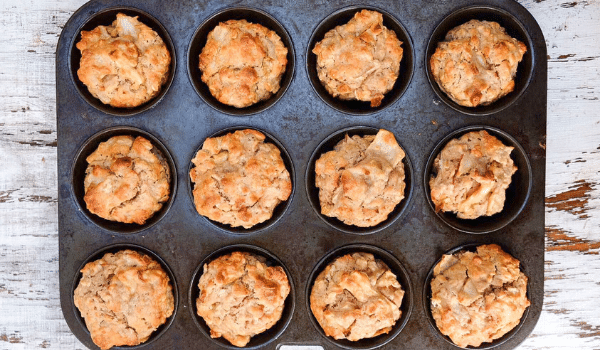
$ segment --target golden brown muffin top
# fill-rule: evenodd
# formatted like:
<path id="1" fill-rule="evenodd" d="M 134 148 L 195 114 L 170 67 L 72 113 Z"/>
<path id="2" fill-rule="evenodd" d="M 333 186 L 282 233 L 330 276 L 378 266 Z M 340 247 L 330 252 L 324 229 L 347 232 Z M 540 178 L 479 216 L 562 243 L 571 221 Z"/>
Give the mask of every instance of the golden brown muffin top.
<path id="1" fill-rule="evenodd" d="M 281 77 L 286 70 L 288 50 L 275 32 L 259 24 L 251 23 L 245 20 L 229 20 L 218 24 L 208 35 L 207 41 L 200 55 L 199 67 L 202 72 L 202 81 L 207 84 L 212 95 L 222 103 L 239 108 L 246 107 L 268 98 L 279 90 Z"/>
<path id="2" fill-rule="evenodd" d="M 435 176 L 430 177 L 431 198 L 437 210 L 456 213 L 458 218 L 465 219 L 475 219 L 481 216 L 490 216 L 503 210 L 505 199 L 505 192 L 511 182 L 512 175 L 516 172 L 517 168 L 510 156 L 513 147 L 505 146 L 501 141 L 484 130 L 470 132 L 456 139 L 451 140 L 442 150 L 433 163 Z"/>
<path id="3" fill-rule="evenodd" d="M 196 302 L 197 314 L 203 318 L 211 330 L 210 333 L 213 338 L 223 337 L 235 346 L 242 347 L 247 344 L 252 336 L 263 332 L 272 327 L 281 317 L 284 307 L 284 302 L 290 291 L 290 287 L 287 275 L 281 266 L 267 266 L 261 258 L 245 252 L 234 252 L 218 258 L 203 266 L 204 271 L 199 281 L 200 294 Z"/>
<path id="4" fill-rule="evenodd" d="M 98 260 L 89 263 L 81 270 L 82 276 L 74 293 L 74 302 L 84 319 L 93 341 L 98 346 L 103 350 L 122 345 L 133 346 L 145 342 L 158 327 L 166 322 L 166 319 L 172 315 L 174 310 L 174 299 L 169 277 L 159 264 L 150 257 L 131 250 L 123 250 L 114 254 L 108 253 Z"/>
<path id="5" fill-rule="evenodd" d="M 75 45 L 82 53 L 79 69 L 77 73 L 80 80 L 86 85 L 93 96 L 114 107 L 136 107 L 148 101 L 159 93 L 162 85 L 166 82 L 171 60 L 170 54 L 165 44 L 158 34 L 146 25 L 138 21 L 136 17 L 129 17 L 119 12 L 116 20 L 109 26 L 99 26 L 91 31 L 81 31 L 82 39 Z"/>
<path id="6" fill-rule="evenodd" d="M 455 102 L 462 106 L 471 107 L 490 104 L 512 91 L 515 85 L 514 80 L 518 64 L 527 50 L 525 44 L 507 35 L 505 29 L 495 22 L 473 20 L 454 28 L 448 32 L 444 41 L 439 43 L 436 51 L 429 60 L 432 74 L 439 87 Z"/>
<path id="7" fill-rule="evenodd" d="M 369 227 L 374 226 L 387 219 L 388 215 L 404 197 L 405 183 L 405 174 L 402 160 L 405 154 L 392 133 L 386 130 L 380 129 L 376 135 L 357 136 L 347 136 L 335 146 L 334 150 L 323 154 L 315 163 L 316 180 L 316 186 L 319 190 L 319 197 L 321 208 L 321 213 L 327 216 L 335 217 L 347 224 L 362 227 Z"/>
<path id="8" fill-rule="evenodd" d="M 241 226 L 247 229 L 272 217 L 273 211 L 278 204 L 288 199 L 292 190 L 292 185 L 290 175 L 281 157 L 279 149 L 273 143 L 265 142 L 265 135 L 258 131 L 249 129 L 232 132 L 220 137 L 207 138 L 200 150 L 192 161 L 195 166 L 190 172 L 190 177 L 194 185 L 193 195 L 196 208 L 199 214 L 207 217 L 212 220 L 235 227 Z"/>
<path id="9" fill-rule="evenodd" d="M 150 141 L 140 136 L 115 136 L 100 144 L 96 150 L 86 158 L 88 165 L 84 182 L 85 193 L 84 200 L 89 211 L 94 214 L 108 220 L 129 223 L 143 224 L 168 200 L 170 192 L 170 171 L 161 155 L 154 147 Z"/>
<path id="10" fill-rule="evenodd" d="M 355 14 L 353 18 L 346 24 L 338 26 L 326 33 L 323 39 L 315 45 L 312 52 L 317 55 L 317 71 L 320 80 L 330 94 L 343 100 L 351 100 L 370 101 L 372 108 L 380 105 L 385 93 L 391 90 L 399 74 L 400 64 L 403 55 L 402 42 L 397 39 L 396 33 L 383 25 L 383 17 L 381 13 L 364 9 Z"/>
<path id="11" fill-rule="evenodd" d="M 437 326 L 441 333 L 450 337 L 455 344 L 461 347 L 478 346 L 485 342 L 490 342 L 501 337 L 518 325 L 525 310 L 530 304 L 527 298 L 527 278 L 519 269 L 520 262 L 505 252 L 496 244 L 477 246 L 477 252 L 464 251 L 451 255 L 444 255 L 439 263 L 435 266 L 433 278 L 431 282 L 432 295 L 431 300 L 431 311 Z"/>
<path id="12" fill-rule="evenodd" d="M 375 258 L 372 254 L 359 252 L 342 256 L 331 263 L 317 277 L 312 288 L 310 298 L 310 306 L 313 314 L 327 335 L 337 339 L 347 339 L 351 341 L 374 337 L 389 332 L 401 315 L 400 309 L 404 293 L 396 277 L 385 263 Z"/>

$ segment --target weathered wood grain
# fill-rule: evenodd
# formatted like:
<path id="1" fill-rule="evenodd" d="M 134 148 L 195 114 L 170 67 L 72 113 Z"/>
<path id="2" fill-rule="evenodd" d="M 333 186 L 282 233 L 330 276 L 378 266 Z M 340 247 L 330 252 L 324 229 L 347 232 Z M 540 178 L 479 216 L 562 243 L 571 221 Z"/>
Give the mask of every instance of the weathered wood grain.
<path id="1" fill-rule="evenodd" d="M 54 54 L 61 28 L 73 12 L 86 2 L 82 0 L 14 1 L 1 0 L 0 5 L 0 28 L 4 34 L 0 48 L 0 151 L 0 314 L 0 349 L 84 349 L 70 332 L 62 317 L 59 300 L 58 269 L 55 87 Z M 547 162 L 546 257 L 544 310 L 535 331 L 520 348 L 525 349 L 600 349 L 600 256 L 600 121 L 600 1 L 521 0 L 537 20 L 546 36 L 549 66 Z"/>

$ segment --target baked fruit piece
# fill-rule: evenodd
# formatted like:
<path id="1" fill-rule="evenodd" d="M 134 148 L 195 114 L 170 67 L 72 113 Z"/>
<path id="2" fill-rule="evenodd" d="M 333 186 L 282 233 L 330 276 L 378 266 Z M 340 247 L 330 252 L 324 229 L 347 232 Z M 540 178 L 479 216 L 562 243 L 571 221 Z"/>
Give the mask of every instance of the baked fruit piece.
<path id="1" fill-rule="evenodd" d="M 259 24 L 251 23 L 245 20 L 229 20 L 219 24 L 208 34 L 207 41 L 199 57 L 199 67 L 202 72 L 201 80 L 207 84 L 211 93 L 219 102 L 239 108 L 247 107 L 268 98 L 279 90 L 281 78 L 286 69 L 288 49 L 283 44 L 280 37 L 273 31 Z"/>
<path id="2" fill-rule="evenodd" d="M 319 190 L 319 198 L 322 214 L 330 217 L 334 217 L 349 225 L 364 227 L 374 226 L 387 219 L 388 215 L 404 197 L 405 183 L 405 174 L 403 161 L 405 154 L 392 133 L 386 130 L 380 129 L 376 135 L 347 136 L 335 146 L 333 151 L 326 152 L 316 161 L 315 168 L 316 175 L 315 182 L 316 186 Z"/>
<path id="3" fill-rule="evenodd" d="M 403 51 L 401 46 L 402 42 L 397 39 L 396 33 L 383 25 L 383 17 L 381 13 L 364 9 L 355 14 L 353 18 L 345 25 L 338 26 L 326 33 L 323 39 L 315 45 L 312 51 L 317 57 L 317 67 L 318 77 L 331 96 L 346 100 L 370 101 L 371 108 L 380 105 L 385 93 L 391 90 L 398 78 Z"/>
<path id="4" fill-rule="evenodd" d="M 85 321 L 86 326 L 94 343 L 102 349 L 108 349 L 114 346 L 133 346 L 145 342 L 158 327 L 166 322 L 167 318 L 173 314 L 174 308 L 174 299 L 169 277 L 159 264 L 150 257 L 131 250 L 122 250 L 115 253 L 107 253 L 100 259 L 89 263 L 81 270 L 82 276 L 74 293 L 74 302 Z"/>
<path id="5" fill-rule="evenodd" d="M 190 172 L 190 177 L 194 185 L 193 193 L 195 206 L 199 214 L 207 217 L 212 220 L 235 227 L 241 226 L 247 229 L 272 217 L 275 207 L 280 203 L 288 199 L 292 190 L 290 175 L 281 157 L 279 149 L 271 143 L 265 142 L 265 135 L 258 131 L 249 129 L 232 132 L 220 137 L 207 138 L 200 150 L 192 161 L 195 166 Z"/>
<path id="6" fill-rule="evenodd" d="M 340 257 L 326 267 L 317 277 L 312 288 L 310 299 L 310 306 L 313 314 L 327 336 L 331 336 L 335 339 L 347 339 L 351 341 L 375 337 L 389 332 L 401 315 L 400 309 L 404 293 L 396 277 L 390 270 L 387 265 L 368 253 L 357 252 Z"/>
<path id="7" fill-rule="evenodd" d="M 433 174 L 429 182 L 431 193 L 431 198 L 437 211 L 454 212 L 460 219 L 475 219 L 481 216 L 490 216 L 503 210 L 505 199 L 505 193 L 511 182 L 511 177 L 518 170 L 510 156 L 513 147 L 505 146 L 501 141 L 484 130 L 470 132 L 456 139 L 451 140 L 442 150 L 433 162 Z"/>
<path id="8" fill-rule="evenodd" d="M 267 330 L 277 323 L 281 317 L 284 307 L 284 302 L 290 291 L 290 287 L 287 275 L 281 266 L 267 266 L 262 258 L 243 252 L 235 252 L 222 256 L 205 265 L 198 286 L 201 293 L 196 301 L 197 314 L 202 317 L 210 328 L 210 333 L 213 338 L 223 337 L 235 346 L 242 347 L 248 344 L 251 337 Z"/>
<path id="9" fill-rule="evenodd" d="M 113 137 L 106 141 L 101 143 L 95 151 L 86 158 L 88 165 L 84 182 L 85 195 L 84 200 L 89 211 L 94 214 L 108 220 L 126 223 L 144 224 L 168 200 L 170 193 L 170 171 L 160 152 L 154 147 L 150 141 L 140 136 L 136 137 L 124 135 Z"/>
<path id="10" fill-rule="evenodd" d="M 435 52 L 430 59 L 431 72 L 440 89 L 461 106 L 472 107 L 491 104 L 512 91 L 515 85 L 514 78 L 516 74 L 518 64 L 527 50 L 525 44 L 507 35 L 505 29 L 495 22 L 472 20 L 451 30 L 447 34 L 444 41 L 439 43 Z"/>
<path id="11" fill-rule="evenodd" d="M 434 268 L 433 278 L 431 282 L 431 312 L 437 326 L 441 333 L 448 336 L 457 345 L 464 348 L 468 346 L 478 347 L 485 342 L 490 342 L 501 337 L 518 325 L 525 310 L 531 303 L 527 298 L 527 278 L 519 269 L 520 262 L 505 252 L 496 244 L 478 246 L 476 252 L 463 251 L 450 255 L 444 255 L 439 263 Z"/>
<path id="12" fill-rule="evenodd" d="M 99 26 L 91 31 L 81 31 L 81 40 L 75 45 L 81 52 L 80 67 L 77 72 L 79 78 L 87 87 L 90 93 L 103 103 L 116 107 L 124 107 L 129 108 L 141 105 L 156 96 L 167 79 L 171 58 L 170 54 L 165 44 L 159 35 L 149 27 L 138 21 L 137 17 L 130 17 L 119 12 L 116 20 L 109 26 Z"/>

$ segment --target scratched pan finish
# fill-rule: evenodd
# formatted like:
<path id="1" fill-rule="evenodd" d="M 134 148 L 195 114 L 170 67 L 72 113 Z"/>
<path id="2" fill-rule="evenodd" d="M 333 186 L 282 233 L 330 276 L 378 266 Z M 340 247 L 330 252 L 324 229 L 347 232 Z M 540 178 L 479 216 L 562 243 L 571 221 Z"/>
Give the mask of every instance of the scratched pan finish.
<path id="1" fill-rule="evenodd" d="M 233 0 L 177 1 L 92 0 L 75 13 L 65 26 L 58 44 L 56 66 L 57 95 L 60 277 L 61 303 L 65 318 L 75 335 L 88 347 L 97 349 L 75 316 L 71 294 L 73 281 L 82 263 L 94 252 L 113 244 L 132 244 L 142 246 L 158 255 L 171 269 L 177 282 L 180 304 L 172 324 L 150 344 L 139 349 L 222 349 L 220 345 L 207 338 L 193 321 L 187 294 L 192 276 L 200 261 L 222 247 L 238 244 L 252 245 L 271 252 L 287 267 L 296 289 L 294 311 L 288 327 L 273 341 L 257 348 L 273 349 L 282 344 L 320 345 L 326 349 L 335 349 L 334 343 L 326 340 L 313 326 L 305 301 L 309 274 L 328 252 L 348 244 L 362 244 L 379 247 L 392 254 L 407 271 L 414 295 L 422 295 L 426 277 L 431 267 L 444 252 L 465 244 L 497 243 L 519 257 L 529 273 L 532 305 L 519 330 L 495 349 L 513 349 L 531 332 L 540 314 L 543 296 L 545 143 L 547 90 L 547 66 L 545 42 L 539 27 L 531 15 L 517 2 L 498 0 L 480 1 L 482 14 L 477 16 L 477 10 L 459 11 L 472 5 L 468 0 L 444 1 L 433 5 L 428 1 L 369 1 L 361 4 L 384 10 L 403 25 L 412 42 L 413 73 L 405 92 L 385 109 L 359 115 L 342 112 L 325 103 L 315 92 L 305 69 L 310 38 L 327 16 L 350 6 L 362 7 L 360 2 L 310 0 L 269 2 L 248 0 L 242 6 L 254 8 L 275 19 L 291 37 L 296 63 L 289 87 L 269 109 L 254 114 L 230 115 L 208 105 L 196 92 L 189 76 L 189 50 L 197 28 L 215 13 L 238 6 Z M 362 125 L 388 129 L 393 132 L 411 160 L 414 175 L 412 197 L 402 216 L 380 231 L 367 235 L 348 234 L 326 224 L 310 206 L 304 180 L 310 157 L 321 141 L 340 130 Z M 228 233 L 199 218 L 188 195 L 188 168 L 195 151 L 205 138 L 221 130 L 245 125 L 267 132 L 287 150 L 296 173 L 295 194 L 282 216 L 268 228 L 248 235 Z M 438 142 L 456 130 L 474 125 L 500 129 L 521 145 L 531 164 L 531 193 L 522 211 L 503 228 L 489 233 L 474 235 L 454 229 L 439 218 L 430 208 L 422 180 L 427 160 Z M 81 95 L 72 78 L 70 55 L 80 28 L 93 19 L 95 14 L 116 6 L 132 8 L 149 15 L 171 38 L 177 63 L 169 89 L 156 104 L 135 114 L 100 110 Z M 98 226 L 80 209 L 73 191 L 71 171 L 79 150 L 91 136 L 113 127 L 132 127 L 154 136 L 171 155 L 177 174 L 177 187 L 170 209 L 152 226 L 140 231 L 116 232 Z M 531 64 L 526 69 L 528 84 L 503 108 L 487 113 L 469 113 L 453 107 L 439 97 L 428 80 L 425 63 L 428 46 L 436 30 L 448 17 L 457 22 L 469 20 L 468 16 L 489 17 L 489 8 L 498 9 L 506 23 L 514 21 L 526 31 Z M 414 298 L 413 310 L 402 332 L 377 349 L 456 349 L 430 328 L 421 298 Z"/>

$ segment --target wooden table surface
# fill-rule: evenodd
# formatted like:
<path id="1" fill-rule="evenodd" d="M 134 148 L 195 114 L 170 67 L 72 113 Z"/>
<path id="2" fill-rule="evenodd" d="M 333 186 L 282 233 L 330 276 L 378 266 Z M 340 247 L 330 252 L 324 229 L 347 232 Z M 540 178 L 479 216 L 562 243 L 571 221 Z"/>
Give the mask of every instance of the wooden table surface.
<path id="1" fill-rule="evenodd" d="M 56 126 L 54 65 L 56 45 L 63 26 L 74 11 L 84 4 L 85 0 L 0 0 L 0 25 L 2 36 L 0 48 L 0 288 L 0 349 L 81 349 L 85 348 L 71 333 L 63 318 L 59 302 Z M 600 184 L 600 5 L 600 1 L 520 0 L 533 15 L 543 29 L 548 50 L 548 119 L 547 142 L 545 294 L 543 311 L 535 330 L 518 349 L 600 349 Z"/>

